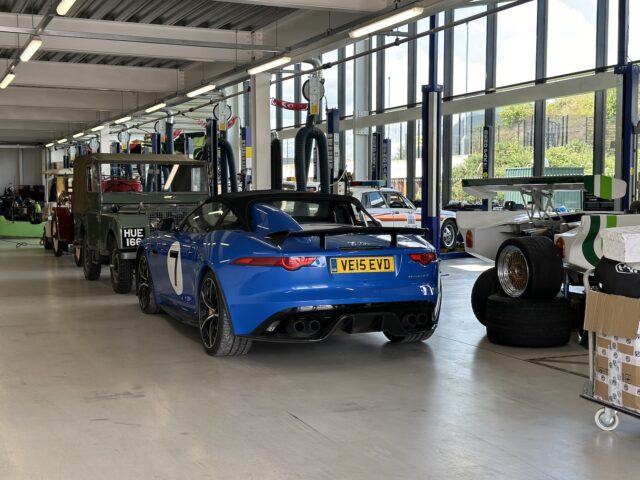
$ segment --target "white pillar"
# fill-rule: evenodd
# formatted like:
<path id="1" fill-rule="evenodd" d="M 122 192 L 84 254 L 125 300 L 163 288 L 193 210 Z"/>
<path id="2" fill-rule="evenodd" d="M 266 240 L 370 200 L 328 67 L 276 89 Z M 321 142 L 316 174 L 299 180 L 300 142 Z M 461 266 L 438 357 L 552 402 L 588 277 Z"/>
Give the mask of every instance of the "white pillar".
<path id="1" fill-rule="evenodd" d="M 270 94 L 270 87 L 271 73 L 262 73 L 257 75 L 251 76 L 251 132 L 253 144 L 252 187 L 254 190 L 263 189 L 269 189 L 271 186 L 271 175 L 270 171 L 271 167 L 270 148 L 270 106 L 269 102 Z"/>
<path id="2" fill-rule="evenodd" d="M 232 115 L 239 117 L 237 123 L 228 131 L 228 140 L 232 147 L 234 154 L 237 171 L 239 172 L 240 158 L 241 153 L 240 150 L 240 130 L 243 123 L 242 114 L 240 107 L 239 96 L 236 95 L 229 99 L 227 101 L 232 110 Z M 230 95 L 236 94 L 239 89 L 237 84 L 225 90 L 225 94 Z"/>
<path id="3" fill-rule="evenodd" d="M 110 153 L 111 149 L 110 142 L 109 127 L 107 126 L 100 131 L 99 140 L 99 153 Z"/>
<path id="4" fill-rule="evenodd" d="M 354 120 L 360 116 L 368 116 L 371 109 L 370 81 L 372 73 L 371 70 L 371 55 L 355 59 L 354 78 L 354 85 L 346 88 L 353 88 L 354 96 Z M 353 176 L 354 179 L 363 180 L 368 179 L 370 174 L 369 170 L 370 128 L 354 129 L 353 146 L 354 169 Z M 358 53 L 369 50 L 370 46 L 370 41 L 366 40 L 355 43 L 355 52 Z"/>
<path id="5" fill-rule="evenodd" d="M 22 185 L 24 182 L 23 183 L 24 178 L 23 169 L 23 154 L 22 149 L 19 144 L 18 146 L 17 144 L 17 148 L 18 174 L 18 185 Z M 17 184 L 16 187 L 16 192 L 17 190 Z"/>

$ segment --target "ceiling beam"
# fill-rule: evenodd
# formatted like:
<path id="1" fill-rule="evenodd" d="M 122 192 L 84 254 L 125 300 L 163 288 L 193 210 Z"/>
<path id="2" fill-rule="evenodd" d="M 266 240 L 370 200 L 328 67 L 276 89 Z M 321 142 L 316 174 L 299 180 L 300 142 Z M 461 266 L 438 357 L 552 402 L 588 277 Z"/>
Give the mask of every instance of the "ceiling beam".
<path id="1" fill-rule="evenodd" d="M 173 69 L 117 66 L 55 62 L 45 62 L 33 61 L 20 64 L 16 70 L 16 79 L 13 85 L 30 86 L 38 86 L 58 88 L 76 88 L 86 90 L 106 90 L 152 92 L 165 94 L 169 92 L 176 92 L 183 88 L 183 76 L 181 71 Z M 11 59 L 0 59 L 0 71 L 10 64 Z"/>
<path id="2" fill-rule="evenodd" d="M 48 108 L 45 106 L 16 108 L 11 106 L 0 105 L 0 119 L 7 120 L 45 121 L 79 123 L 98 123 L 104 118 L 108 117 L 104 112 L 89 110 L 82 110 L 74 109 L 72 105 L 67 108 Z"/>
<path id="3" fill-rule="evenodd" d="M 146 24 L 60 17 L 54 17 L 45 31 L 40 34 L 44 41 L 42 51 L 50 51 L 172 59 L 206 62 L 225 61 L 249 61 L 253 55 L 260 56 L 260 51 L 281 51 L 281 48 L 261 45 L 261 35 L 245 32 L 215 29 Z M 33 31 L 33 25 L 40 17 L 34 17 L 0 12 L 0 48 L 17 48 L 24 45 Z"/>
<path id="4" fill-rule="evenodd" d="M 263 5 L 273 7 L 277 7 L 314 10 L 325 10 L 355 12 L 374 12 L 386 8 L 388 4 L 387 0 L 237 0 L 233 3 L 245 3 L 253 5 Z"/>
<path id="5" fill-rule="evenodd" d="M 144 105 L 150 104 L 156 99 L 156 95 L 151 93 L 118 92 L 108 91 L 75 90 L 48 88 L 33 88 L 16 86 L 12 86 L 0 92 L 0 106 L 20 107 L 53 108 L 83 110 L 107 112 L 111 116 L 133 110 L 139 109 Z"/>

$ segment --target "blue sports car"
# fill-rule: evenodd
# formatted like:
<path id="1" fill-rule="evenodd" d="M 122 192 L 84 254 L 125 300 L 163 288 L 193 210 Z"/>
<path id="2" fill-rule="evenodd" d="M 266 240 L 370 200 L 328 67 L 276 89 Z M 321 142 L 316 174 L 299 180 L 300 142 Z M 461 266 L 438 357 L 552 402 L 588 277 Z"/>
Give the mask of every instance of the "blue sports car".
<path id="1" fill-rule="evenodd" d="M 431 337 L 437 325 L 440 306 L 440 286 L 437 257 L 432 246 L 424 239 L 422 230 L 380 226 L 355 198 L 330 194 L 278 191 L 254 191 L 219 195 L 204 202 L 178 224 L 171 218 L 164 219 L 160 227 L 139 244 L 136 265 L 137 294 L 142 311 L 149 314 L 164 311 L 179 320 L 199 328 L 203 345 L 208 354 L 217 356 L 247 354 L 254 340 L 311 342 L 323 340 L 335 332 L 355 333 L 382 331 L 391 342 L 419 342 Z"/>

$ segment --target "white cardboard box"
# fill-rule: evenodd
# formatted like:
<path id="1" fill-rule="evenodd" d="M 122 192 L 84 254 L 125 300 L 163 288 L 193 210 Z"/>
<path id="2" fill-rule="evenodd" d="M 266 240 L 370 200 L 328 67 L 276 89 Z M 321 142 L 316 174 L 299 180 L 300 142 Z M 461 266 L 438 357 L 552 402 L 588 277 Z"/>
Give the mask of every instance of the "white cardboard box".
<path id="1" fill-rule="evenodd" d="M 600 230 L 600 234 L 602 239 L 602 246 L 603 256 L 609 259 L 625 263 L 636 263 L 640 262 L 640 226 L 629 226 L 625 227 L 608 228 Z"/>

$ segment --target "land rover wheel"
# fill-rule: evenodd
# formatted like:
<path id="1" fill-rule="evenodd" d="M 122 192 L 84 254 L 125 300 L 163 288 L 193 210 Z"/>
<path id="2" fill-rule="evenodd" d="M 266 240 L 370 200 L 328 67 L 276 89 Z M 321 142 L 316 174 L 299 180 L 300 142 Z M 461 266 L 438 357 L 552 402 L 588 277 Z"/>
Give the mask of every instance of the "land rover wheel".
<path id="1" fill-rule="evenodd" d="M 507 239 L 499 248 L 496 258 L 496 269 L 500 286 L 506 295 L 513 298 L 549 299 L 555 297 L 559 291 L 564 277 L 564 269 L 562 260 L 552 241 L 548 237 L 536 236 Z"/>
<path id="2" fill-rule="evenodd" d="M 74 245 L 74 260 L 77 267 L 81 267 L 83 264 L 83 250 L 82 246 L 78 245 Z"/>
<path id="3" fill-rule="evenodd" d="M 84 275 L 86 280 L 93 281 L 100 279 L 101 269 L 101 265 L 97 257 L 97 253 L 88 247 L 86 240 L 83 246 L 83 269 Z"/>
<path id="4" fill-rule="evenodd" d="M 120 253 L 116 246 L 111 251 L 111 261 L 110 265 L 111 281 L 114 292 L 121 294 L 125 294 L 131 291 L 133 280 L 133 262 L 129 260 L 124 260 L 120 258 Z"/>
<path id="5" fill-rule="evenodd" d="M 234 335 L 227 309 L 219 289 L 213 273 L 209 271 L 205 275 L 200 286 L 198 316 L 200 333 L 203 346 L 207 354 L 214 356 L 233 356 L 245 354 L 251 349 L 252 340 Z"/>

